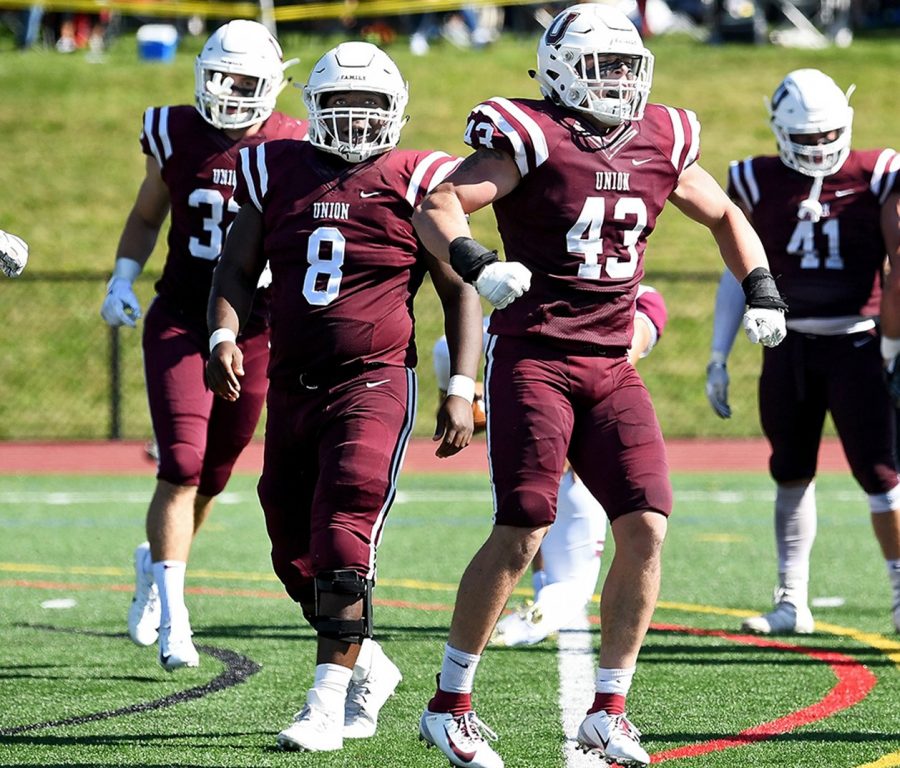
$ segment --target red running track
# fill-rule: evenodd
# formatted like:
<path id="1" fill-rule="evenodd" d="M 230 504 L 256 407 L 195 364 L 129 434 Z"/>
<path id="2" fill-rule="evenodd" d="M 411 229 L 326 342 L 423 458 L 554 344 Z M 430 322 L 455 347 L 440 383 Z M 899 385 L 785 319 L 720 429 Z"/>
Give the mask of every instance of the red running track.
<path id="1" fill-rule="evenodd" d="M 0 442 L 0 474 L 119 474 L 152 473 L 155 464 L 146 455 L 142 441 L 75 441 L 71 442 Z M 768 465 L 768 447 L 763 439 L 731 440 L 715 439 L 668 440 L 670 470 L 677 472 L 743 471 L 766 472 Z M 435 444 L 426 438 L 411 441 L 404 466 L 405 472 L 487 472 L 487 462 L 483 440 L 478 440 L 458 455 L 447 459 L 439 459 L 434 456 Z M 842 447 L 835 437 L 823 440 L 819 458 L 819 471 L 849 471 Z M 254 441 L 244 452 L 238 462 L 236 472 L 258 474 L 262 465 L 262 442 Z"/>

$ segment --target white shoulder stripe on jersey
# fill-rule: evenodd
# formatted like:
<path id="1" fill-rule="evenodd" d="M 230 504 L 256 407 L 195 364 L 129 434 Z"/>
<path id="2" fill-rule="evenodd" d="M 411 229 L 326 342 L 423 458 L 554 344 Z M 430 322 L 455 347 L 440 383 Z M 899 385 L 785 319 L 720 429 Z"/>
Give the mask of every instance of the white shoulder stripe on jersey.
<path id="1" fill-rule="evenodd" d="M 670 162 L 676 170 L 680 169 L 680 161 L 685 139 L 683 127 L 679 113 L 676 109 L 669 107 L 664 107 L 670 119 L 673 129 L 674 141 L 670 158 Z"/>
<path id="2" fill-rule="evenodd" d="M 239 150 L 240 165 L 241 171 L 243 176 L 252 202 L 259 211 L 262 212 L 261 202 L 256 190 L 250 167 L 250 155 L 251 147 L 245 147 Z"/>
<path id="3" fill-rule="evenodd" d="M 159 112 L 159 133 L 154 132 L 153 128 L 154 116 L 157 112 L 156 108 L 148 108 L 145 113 L 143 131 L 148 143 L 151 152 L 161 169 L 172 154 L 172 148 L 168 130 L 168 119 L 169 107 L 164 107 Z"/>
<path id="4" fill-rule="evenodd" d="M 449 158 L 448 154 L 440 151 L 436 151 L 429 154 L 421 161 L 416 166 L 410 178 L 405 197 L 410 206 L 414 207 L 421 189 L 423 180 L 431 167 L 437 162 L 444 158 Z M 428 190 L 438 182 L 433 181 Z"/>
<path id="5" fill-rule="evenodd" d="M 515 154 L 513 159 L 516 163 L 521 176 L 524 177 L 529 173 L 528 160 L 524 143 L 518 133 L 502 114 L 492 107 L 482 104 L 477 107 L 474 111 L 483 115 L 491 119 L 503 135 L 507 137 L 511 144 Z"/>
<path id="6" fill-rule="evenodd" d="M 748 157 L 744 162 L 744 174 L 746 183 L 749 189 L 750 196 L 753 206 L 759 203 L 761 196 L 758 184 L 755 178 L 755 172 L 753 167 L 752 158 Z"/>
<path id="7" fill-rule="evenodd" d="M 525 111 L 508 99 L 501 97 L 497 97 L 489 100 L 499 105 L 513 116 L 523 126 L 530 137 L 535 156 L 535 169 L 543 164 L 549 157 L 549 150 L 544 132 L 537 123 Z"/>
<path id="8" fill-rule="evenodd" d="M 883 150 L 876 161 L 870 184 L 871 191 L 878 199 L 880 203 L 884 203 L 892 188 L 900 162 L 900 156 L 892 149 L 888 148 Z"/>
<path id="9" fill-rule="evenodd" d="M 755 201 L 758 200 L 758 189 L 756 198 L 752 199 L 744 180 L 744 175 L 749 172 L 752 178 L 752 168 L 750 168 L 750 158 L 743 161 L 732 161 L 729 165 L 729 176 L 733 187 L 745 207 L 749 210 L 753 209 Z"/>
<path id="10" fill-rule="evenodd" d="M 695 112 L 688 110 L 684 110 L 687 117 L 691 133 L 689 149 L 684 164 L 685 168 L 694 163 L 699 155 L 701 126 Z"/>

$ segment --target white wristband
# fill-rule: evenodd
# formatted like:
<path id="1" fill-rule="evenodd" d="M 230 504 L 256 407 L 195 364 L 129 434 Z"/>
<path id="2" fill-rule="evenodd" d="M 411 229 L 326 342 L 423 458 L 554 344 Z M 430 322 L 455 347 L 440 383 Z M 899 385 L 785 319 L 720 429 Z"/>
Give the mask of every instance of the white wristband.
<path id="1" fill-rule="evenodd" d="M 475 393 L 475 380 L 465 375 L 452 375 L 449 380 L 447 391 L 447 396 L 454 395 L 462 398 L 471 404 L 473 402 Z"/>
<path id="2" fill-rule="evenodd" d="M 228 341 L 234 343 L 236 342 L 236 334 L 230 328 L 219 328 L 211 334 L 209 341 L 210 354 L 218 344 L 224 341 Z"/>
<path id="3" fill-rule="evenodd" d="M 893 361 L 900 352 L 900 338 L 894 338 L 883 336 L 881 338 L 881 352 L 882 358 L 886 361 Z"/>

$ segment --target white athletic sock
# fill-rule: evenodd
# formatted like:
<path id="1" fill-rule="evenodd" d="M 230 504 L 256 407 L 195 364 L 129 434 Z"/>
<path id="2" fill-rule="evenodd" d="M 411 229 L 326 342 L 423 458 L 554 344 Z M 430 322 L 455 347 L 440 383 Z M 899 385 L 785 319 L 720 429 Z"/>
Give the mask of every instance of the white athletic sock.
<path id="1" fill-rule="evenodd" d="M 628 668 L 613 669 L 607 668 L 598 668 L 595 678 L 595 691 L 599 693 L 618 694 L 623 696 L 627 695 L 630 689 L 636 668 L 633 666 Z"/>
<path id="2" fill-rule="evenodd" d="M 316 703 L 321 705 L 326 711 L 343 714 L 348 687 L 351 679 L 352 670 L 340 665 L 331 663 L 317 664 L 315 671 L 315 679 L 310 694 L 315 693 L 317 699 Z"/>
<path id="3" fill-rule="evenodd" d="M 541 569 L 542 570 L 535 570 L 532 574 L 532 584 L 534 595 L 534 601 L 539 600 L 540 593 L 544 586 L 546 586 L 547 582 L 545 571 Z"/>
<path id="4" fill-rule="evenodd" d="M 806 606 L 808 602 L 808 591 L 810 555 L 817 531 L 817 514 L 815 496 L 815 481 L 805 486 L 777 486 L 775 506 L 775 528 L 778 557 L 779 584 L 783 592 L 783 600 L 797 606 Z"/>
<path id="5" fill-rule="evenodd" d="M 184 599 L 184 588 L 186 568 L 186 563 L 182 561 L 165 560 L 153 563 L 153 575 L 159 591 L 161 611 L 160 626 L 172 626 L 177 630 L 181 628 L 189 627 L 188 611 Z"/>
<path id="6" fill-rule="evenodd" d="M 896 559 L 892 560 L 886 560 L 886 564 L 893 591 L 894 602 L 900 601 L 900 559 Z"/>
<path id="7" fill-rule="evenodd" d="M 475 674 L 481 655 L 466 653 L 446 644 L 444 654 L 440 676 L 440 690 L 450 693 L 472 693 Z"/>
<path id="8" fill-rule="evenodd" d="M 371 669 L 374 656 L 376 651 L 381 651 L 376 642 L 369 638 L 364 638 L 360 647 L 360 652 L 355 665 L 352 670 L 352 681 L 360 681 L 367 678 Z"/>

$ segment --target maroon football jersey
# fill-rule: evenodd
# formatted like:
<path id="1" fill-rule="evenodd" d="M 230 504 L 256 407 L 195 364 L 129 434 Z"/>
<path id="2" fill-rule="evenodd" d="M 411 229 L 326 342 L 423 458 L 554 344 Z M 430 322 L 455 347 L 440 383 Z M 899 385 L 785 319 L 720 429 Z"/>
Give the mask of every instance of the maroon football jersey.
<path id="1" fill-rule="evenodd" d="M 426 271 L 421 245 L 411 225 L 412 211 L 425 192 L 453 171 L 460 159 L 438 152 L 392 150 L 369 161 L 353 166 L 304 142 L 276 141 L 241 150 L 235 199 L 242 205 L 251 203 L 264 215 L 264 249 L 273 273 L 271 310 L 272 340 L 270 371 L 271 380 L 295 381 L 299 375 L 328 372 L 353 362 L 416 366 L 414 336 L 413 300 Z"/>
<path id="2" fill-rule="evenodd" d="M 161 278 L 156 285 L 156 291 L 189 320 L 205 327 L 207 306 L 213 271 L 221 253 L 226 233 L 239 208 L 232 200 L 235 177 L 235 166 L 240 148 L 276 138 L 303 139 L 307 134 L 307 123 L 274 111 L 255 135 L 236 141 L 206 122 L 192 105 L 148 108 L 144 114 L 143 128 L 140 139 L 143 152 L 156 158 L 171 197 L 170 227 L 168 234 L 168 253 Z"/>
<path id="3" fill-rule="evenodd" d="M 576 344 L 625 347 L 630 346 L 636 289 L 644 274 L 643 259 L 646 241 L 682 171 L 698 158 L 700 126 L 693 112 L 651 104 L 640 121 L 625 124 L 602 136 L 585 119 L 546 100 L 493 98 L 477 106 L 470 114 L 464 140 L 474 148 L 490 148 L 507 152 L 515 161 L 523 178 L 517 188 L 493 205 L 507 260 L 524 263 L 532 272 L 531 289 L 506 308 L 492 314 L 491 332 L 500 335 L 537 335 Z"/>
<path id="4" fill-rule="evenodd" d="M 815 223 L 797 218 L 799 205 L 809 194 L 814 179 L 786 167 L 777 156 L 760 156 L 730 163 L 728 191 L 730 196 L 750 211 L 754 226 L 766 250 L 771 270 L 788 304 L 791 318 L 878 315 L 880 294 L 880 275 L 886 251 L 880 225 L 880 207 L 891 193 L 900 192 L 900 156 L 890 149 L 851 152 L 839 172 L 825 177 L 819 200 L 823 209 L 822 219 Z"/>
<path id="5" fill-rule="evenodd" d="M 661 294 L 655 288 L 642 284 L 638 287 L 635 307 L 636 311 L 644 314 L 656 330 L 657 338 L 661 337 L 667 322 L 667 308 Z"/>

